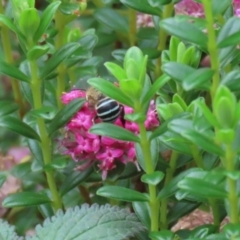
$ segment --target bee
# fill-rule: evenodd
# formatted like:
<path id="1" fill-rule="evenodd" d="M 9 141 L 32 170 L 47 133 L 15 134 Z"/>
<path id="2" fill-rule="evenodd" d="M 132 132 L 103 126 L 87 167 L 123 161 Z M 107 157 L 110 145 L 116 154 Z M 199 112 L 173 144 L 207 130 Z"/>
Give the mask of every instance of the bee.
<path id="1" fill-rule="evenodd" d="M 123 106 L 116 101 L 108 97 L 107 97 L 93 87 L 91 87 L 87 89 L 86 94 L 86 99 L 90 108 L 94 108 L 96 111 L 96 116 L 93 120 L 94 124 L 97 119 L 99 119 L 103 122 L 115 122 L 115 121 L 119 116 L 121 120 L 124 127 L 125 123 L 124 116 L 124 110 Z"/>

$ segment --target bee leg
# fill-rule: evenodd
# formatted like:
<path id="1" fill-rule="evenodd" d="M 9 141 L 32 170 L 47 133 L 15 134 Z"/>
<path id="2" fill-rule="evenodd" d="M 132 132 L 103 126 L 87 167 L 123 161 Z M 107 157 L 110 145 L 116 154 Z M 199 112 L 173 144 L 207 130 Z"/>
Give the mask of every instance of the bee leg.
<path id="1" fill-rule="evenodd" d="M 123 127 L 125 127 L 125 124 L 126 122 L 124 118 L 125 114 L 123 105 L 120 105 L 120 119 L 122 123 Z"/>

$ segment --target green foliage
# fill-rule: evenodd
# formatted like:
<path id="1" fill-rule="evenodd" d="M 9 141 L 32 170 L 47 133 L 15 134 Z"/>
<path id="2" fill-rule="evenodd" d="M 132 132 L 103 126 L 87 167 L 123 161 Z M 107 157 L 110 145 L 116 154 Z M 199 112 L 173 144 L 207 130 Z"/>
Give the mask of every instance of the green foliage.
<path id="1" fill-rule="evenodd" d="M 95 204 L 90 207 L 87 205 L 82 205 L 81 208 L 77 207 L 73 209 L 68 209 L 65 214 L 61 211 L 58 212 L 54 218 L 45 220 L 42 226 L 36 226 L 36 236 L 32 237 L 27 237 L 27 239 L 38 239 L 51 238 L 52 240 L 57 239 L 64 237 L 73 238 L 77 240 L 86 239 L 86 238 L 95 240 L 100 239 L 125 239 L 135 235 L 138 232 L 144 230 L 144 228 L 138 220 L 135 215 L 131 213 L 126 210 L 115 207 L 111 207 L 107 205 L 99 207 L 99 206 Z M 63 226 L 60 229 L 59 226 Z"/>
<path id="2" fill-rule="evenodd" d="M 0 220 L 0 229 L 1 227 L 0 238 L 2 240 L 10 240 L 14 239 L 19 240 L 23 240 L 23 238 L 18 236 L 17 235 L 15 231 L 15 228 L 12 226 L 11 226 L 6 222 L 1 219 Z"/>
<path id="3" fill-rule="evenodd" d="M 240 53 L 239 49 L 240 35 L 240 22 L 236 7 L 231 0 L 196 0 L 192 2 L 197 8 L 186 6 L 181 10 L 177 0 L 96 0 L 88 1 L 64 0 L 58 1 L 10 0 L 5 7 L 0 4 L 1 44 L 0 72 L 3 80 L 0 84 L 0 148 L 4 150 L 0 155 L 0 186 L 13 191 L 1 201 L 4 208 L 10 208 L 3 216 L 16 226 L 16 232 L 23 235 L 28 228 L 36 229 L 36 235 L 25 239 L 137 239 L 141 240 L 154 239 L 174 240 L 185 239 L 236 239 L 240 237 L 239 212 L 240 102 Z M 91 117 L 84 114 L 91 109 L 87 103 L 89 97 L 75 95 L 74 90 L 85 90 L 89 84 L 104 95 L 115 100 L 126 108 L 122 127 L 112 123 L 92 123 L 96 113 L 93 108 Z M 214 222 L 189 229 L 180 230 L 173 233 L 170 229 L 183 217 L 197 208 L 212 212 Z M 17 145 L 28 145 L 32 156 L 17 160 L 17 164 L 9 170 L 10 161 L 5 162 L 5 155 L 10 147 Z M 0 240 L 21 239 L 9 225 L 0 220 Z M 11 176 L 21 180 L 21 188 L 18 193 L 8 185 Z M 221 222 L 226 215 L 231 221 L 219 231 Z M 71 92 L 71 98 L 62 103 L 62 93 Z M 131 206 L 136 216 L 124 210 Z M 75 207 L 88 202 L 91 206 Z M 119 205 L 122 209 L 103 204 Z M 23 228 L 24 217 L 29 219 Z M 42 216 L 45 220 L 42 225 L 35 226 L 42 221 Z M 9 77 L 12 88 L 7 85 Z M 187 12 L 193 15 L 177 14 Z M 13 57 L 13 52 L 20 57 Z M 29 209 L 29 215 L 24 213 Z"/>

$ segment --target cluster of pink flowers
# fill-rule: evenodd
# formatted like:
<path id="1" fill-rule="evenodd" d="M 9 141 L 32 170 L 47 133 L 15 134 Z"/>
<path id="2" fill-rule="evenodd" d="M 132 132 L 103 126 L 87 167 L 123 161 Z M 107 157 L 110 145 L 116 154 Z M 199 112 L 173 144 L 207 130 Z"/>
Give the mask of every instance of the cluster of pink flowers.
<path id="1" fill-rule="evenodd" d="M 198 3 L 193 0 L 183 0 L 176 4 L 175 5 L 175 10 L 176 14 L 182 14 L 191 16 L 196 17 L 204 17 L 204 12 L 202 4 Z"/>
<path id="2" fill-rule="evenodd" d="M 200 18 L 204 17 L 204 12 L 203 7 L 201 3 L 198 3 L 193 0 L 181 0 L 179 3 L 175 4 L 175 10 L 176 14 L 182 14 Z M 240 17 L 240 0 L 233 0 L 232 3 L 234 11 L 234 14 L 238 17 Z"/>
<path id="3" fill-rule="evenodd" d="M 89 133 L 88 131 L 93 124 L 92 120 L 96 115 L 95 110 L 88 107 L 88 103 L 86 102 L 65 127 L 66 133 L 65 137 L 61 141 L 61 146 L 64 146 L 63 154 L 70 155 L 75 162 L 80 162 L 84 163 L 77 169 L 84 170 L 96 161 L 98 161 L 98 166 L 102 173 L 102 178 L 106 179 L 108 171 L 109 171 L 116 167 L 116 161 L 119 161 L 125 164 L 132 161 L 138 167 L 134 145 L 134 143 L 121 141 L 110 138 Z M 152 129 L 160 124 L 159 123 L 156 113 L 153 101 L 150 105 L 145 123 L 146 129 Z M 85 92 L 81 90 L 73 90 L 68 93 L 64 93 L 62 96 L 62 101 L 65 105 L 77 98 L 85 98 Z M 139 131 L 138 125 L 134 122 L 126 121 L 124 127 L 120 118 L 113 123 L 124 128 L 138 135 Z M 134 112 L 130 107 L 124 106 L 125 115 Z"/>

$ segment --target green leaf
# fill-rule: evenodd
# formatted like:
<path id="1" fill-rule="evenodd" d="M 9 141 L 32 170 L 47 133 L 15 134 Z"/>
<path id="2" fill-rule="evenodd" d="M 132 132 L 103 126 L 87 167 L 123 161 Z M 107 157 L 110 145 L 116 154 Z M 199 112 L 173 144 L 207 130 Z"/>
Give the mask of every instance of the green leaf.
<path id="1" fill-rule="evenodd" d="M 160 88 L 170 80 L 170 77 L 164 74 L 163 75 L 158 78 L 158 79 L 154 81 L 153 85 L 151 86 L 149 90 L 144 97 L 142 101 L 142 103 L 145 103 L 151 100 L 158 90 L 160 90 Z"/>
<path id="2" fill-rule="evenodd" d="M 25 39 L 24 35 L 23 35 L 12 21 L 7 16 L 0 14 L 0 22 L 7 26 L 10 30 L 16 33 L 20 38 Z"/>
<path id="3" fill-rule="evenodd" d="M 128 96 L 132 99 L 135 99 L 136 101 L 140 98 L 142 91 L 142 86 L 140 82 L 136 79 L 128 79 L 126 80 L 122 80 L 119 85 L 121 90 Z"/>
<path id="4" fill-rule="evenodd" d="M 205 35 L 202 31 L 192 24 L 190 23 L 186 20 L 181 20 L 174 18 L 169 18 L 165 19 L 160 22 L 160 26 L 162 27 L 168 32 L 172 35 L 180 38 L 183 40 L 193 43 L 194 43 L 200 46 L 205 49 L 207 48 L 207 42 L 208 40 L 207 35 Z M 186 34 L 186 32 L 192 33 L 190 34 Z"/>
<path id="5" fill-rule="evenodd" d="M 123 79 L 126 79 L 127 77 L 127 76 L 124 70 L 118 65 L 114 63 L 110 62 L 107 62 L 104 64 L 105 66 L 108 70 L 119 82 Z"/>
<path id="6" fill-rule="evenodd" d="M 236 17 L 233 17 L 229 19 L 228 20 L 223 26 L 223 27 L 220 32 L 217 39 L 219 49 L 220 48 L 224 48 L 230 46 L 236 45 L 239 43 L 240 39 L 240 19 Z"/>
<path id="7" fill-rule="evenodd" d="M 192 74 L 190 74 L 183 80 L 183 84 L 182 85 L 184 89 L 185 90 L 187 91 L 195 89 L 202 88 L 206 89 L 206 88 L 210 89 L 210 85 L 211 83 L 210 81 L 213 75 L 214 75 L 214 71 L 212 69 L 208 68 L 203 68 L 195 70 Z"/>
<path id="8" fill-rule="evenodd" d="M 173 224 L 175 223 L 181 218 L 192 212 L 194 210 L 199 207 L 200 203 L 193 202 L 189 201 L 186 201 L 185 199 L 182 201 L 177 202 L 174 206 L 170 208 L 167 216 L 167 220 L 169 224 Z"/>
<path id="9" fill-rule="evenodd" d="M 34 40 L 35 42 L 39 40 L 46 30 L 50 24 L 54 16 L 54 15 L 58 8 L 61 3 L 60 1 L 56 1 L 51 3 L 46 7 L 46 8 L 43 13 L 41 17 L 41 19 L 40 23 L 36 32 L 35 31 Z"/>
<path id="10" fill-rule="evenodd" d="M 168 230 L 162 230 L 159 232 L 152 232 L 149 234 L 150 238 L 158 240 L 173 240 L 174 238 L 174 233 L 172 231 Z"/>
<path id="11" fill-rule="evenodd" d="M 33 36 L 37 28 L 39 27 L 40 19 L 38 12 L 36 8 L 29 8 L 25 9 L 21 12 L 18 20 L 18 24 L 21 31 L 27 39 L 32 39 Z"/>
<path id="12" fill-rule="evenodd" d="M 158 128 L 154 130 L 150 137 L 150 140 L 152 140 L 158 137 L 168 130 L 168 126 L 167 128 L 169 121 L 168 119 L 167 121 L 166 121 L 162 123 L 161 123 L 159 127 L 156 127 Z"/>
<path id="13" fill-rule="evenodd" d="M 226 86 L 231 90 L 233 91 L 237 91 L 240 90 L 240 71 L 238 70 L 232 70 L 232 71 L 223 76 L 221 83 L 222 84 Z"/>
<path id="14" fill-rule="evenodd" d="M 82 182 L 86 180 L 93 171 L 93 169 L 94 168 L 90 167 L 85 170 L 80 172 L 74 171 L 73 171 L 69 174 L 67 176 L 64 180 L 61 186 L 59 191 L 61 195 L 62 196 L 63 196 L 71 190 L 76 187 Z"/>
<path id="15" fill-rule="evenodd" d="M 157 140 L 156 138 L 151 141 L 150 149 L 152 158 L 152 162 L 153 168 L 155 168 L 159 160 L 159 145 L 158 138 Z M 146 173 L 146 167 L 143 154 L 141 145 L 138 143 L 136 143 L 135 146 L 136 156 L 140 165 L 145 171 Z M 148 133 L 148 137 L 151 136 L 149 131 Z"/>
<path id="16" fill-rule="evenodd" d="M 128 33 L 129 29 L 128 25 L 129 26 L 127 18 L 122 15 L 121 15 L 115 10 L 108 8 L 98 8 L 94 13 L 94 17 L 100 22 L 111 29 L 115 30 L 115 31 L 124 33 Z"/>
<path id="17" fill-rule="evenodd" d="M 123 128 L 110 123 L 99 123 L 92 126 L 89 131 L 91 133 L 112 138 L 124 141 L 139 142 L 140 142 L 140 140 L 138 136 L 137 136 L 133 133 Z"/>
<path id="18" fill-rule="evenodd" d="M 0 239 L 3 240 L 20 240 L 24 239 L 22 237 L 18 237 L 15 230 L 15 227 L 10 225 L 5 221 L 2 220 L 4 219 L 0 219 L 0 228 L 1 230 L 0 235 Z"/>
<path id="19" fill-rule="evenodd" d="M 213 138 L 209 137 L 209 134 L 204 133 L 200 133 L 194 130 L 188 130 L 182 133 L 182 135 L 190 141 L 194 143 L 194 144 L 211 153 L 216 154 L 220 156 L 224 156 L 224 152 L 222 148 L 220 147 L 215 143 Z"/>
<path id="20" fill-rule="evenodd" d="M 0 189 L 6 180 L 7 178 L 7 176 L 5 172 L 0 172 Z"/>
<path id="21" fill-rule="evenodd" d="M 184 64 L 175 62 L 167 62 L 169 63 L 165 63 L 162 67 L 162 70 L 168 75 L 172 78 L 176 80 L 180 83 L 182 83 L 186 77 L 187 78 L 190 75 L 194 73 L 196 70 L 193 68 Z"/>
<path id="22" fill-rule="evenodd" d="M 172 61 L 176 61 L 177 59 L 177 53 L 178 45 L 180 44 L 180 40 L 177 38 L 173 36 L 171 36 L 169 48 L 170 60 Z"/>
<path id="23" fill-rule="evenodd" d="M 56 113 L 56 107 L 50 106 L 45 106 L 40 109 L 34 109 L 29 112 L 33 117 L 38 118 L 38 117 L 42 118 L 46 120 L 52 120 L 54 117 Z"/>
<path id="24" fill-rule="evenodd" d="M 26 82 L 30 82 L 30 80 L 28 76 L 27 76 L 17 68 L 13 65 L 3 61 L 0 61 L 0 72 L 13 78 L 17 80 L 23 81 Z"/>
<path id="25" fill-rule="evenodd" d="M 31 152 L 35 158 L 39 163 L 43 163 L 43 158 L 42 151 L 40 147 L 39 142 L 36 141 L 31 139 L 29 139 L 27 140 L 28 144 L 29 148 L 30 148 Z"/>
<path id="26" fill-rule="evenodd" d="M 68 161 L 67 157 L 61 156 L 62 157 L 54 158 L 50 164 L 45 165 L 43 169 L 46 171 L 50 171 L 60 169 L 64 169 L 67 165 Z"/>
<path id="27" fill-rule="evenodd" d="M 164 177 L 164 173 L 159 171 L 156 171 L 150 174 L 143 174 L 141 177 L 141 181 L 148 184 L 155 186 L 159 184 L 162 180 Z"/>
<path id="28" fill-rule="evenodd" d="M 187 170 L 183 172 L 182 172 L 175 177 L 160 191 L 158 195 L 158 199 L 164 199 L 169 197 L 173 195 L 177 192 L 178 188 L 177 183 L 181 180 L 186 176 L 190 174 L 191 174 L 195 175 L 203 172 L 203 170 L 198 168 L 191 168 Z"/>
<path id="29" fill-rule="evenodd" d="M 30 127 L 30 126 L 18 119 L 11 116 L 4 116 L 0 118 L 0 127 L 6 128 L 12 131 L 24 136 L 28 138 L 39 140 L 41 140 L 40 139 L 39 135 L 35 132 L 35 130 Z"/>
<path id="30" fill-rule="evenodd" d="M 79 10 L 79 4 L 75 3 L 67 2 L 66 3 L 62 2 L 59 8 L 59 11 L 66 15 L 73 15 L 74 12 Z"/>
<path id="31" fill-rule="evenodd" d="M 188 130 L 192 130 L 193 128 L 193 121 L 189 119 L 186 119 L 176 118 L 172 120 L 171 120 L 168 125 L 168 129 L 181 135 L 183 133 Z"/>
<path id="32" fill-rule="evenodd" d="M 49 46 L 48 45 L 45 45 L 41 46 L 35 46 L 29 50 L 29 53 L 28 51 L 27 56 L 28 60 L 33 61 L 31 60 L 36 60 L 48 52 L 49 48 Z"/>
<path id="33" fill-rule="evenodd" d="M 150 211 L 151 213 L 150 208 L 148 202 L 133 202 L 132 205 L 133 208 L 135 213 L 144 225 L 145 225 L 149 230 L 151 226 Z"/>
<path id="34" fill-rule="evenodd" d="M 211 125 L 216 127 L 220 127 L 220 126 L 216 118 L 211 111 L 206 105 L 205 103 L 198 101 L 198 103 L 197 104 L 203 114 L 207 120 Z"/>
<path id="35" fill-rule="evenodd" d="M 137 191 L 122 187 L 118 186 L 103 186 L 97 190 L 97 195 L 109 198 L 116 199 L 122 201 L 132 202 L 137 201 L 142 202 L 149 201 L 149 197 L 146 195 Z"/>
<path id="36" fill-rule="evenodd" d="M 88 83 L 95 88 L 101 92 L 105 95 L 125 105 L 132 107 L 134 105 L 131 99 L 118 88 L 108 81 L 104 80 L 106 79 L 98 78 L 93 78 L 88 80 Z"/>
<path id="37" fill-rule="evenodd" d="M 238 223 L 228 223 L 228 224 L 224 226 L 223 230 L 223 234 L 224 233 L 226 238 L 229 239 L 233 238 L 233 239 L 235 238 L 236 239 L 240 237 L 240 224 Z"/>
<path id="38" fill-rule="evenodd" d="M 19 108 L 18 104 L 17 104 L 14 102 L 13 102 L 6 100 L 1 100 L 0 103 L 0 116 L 2 116 L 10 114 L 15 111 Z"/>
<path id="39" fill-rule="evenodd" d="M 65 214 L 63 211 L 59 211 L 55 216 L 46 220 L 41 227 L 39 224 L 36 228 L 36 236 L 29 238 L 32 240 L 48 239 L 55 240 L 65 239 L 84 240 L 103 240 L 112 239 L 117 240 L 128 239 L 138 233 L 145 229 L 134 214 L 122 208 L 114 207 L 108 206 L 110 205 L 100 206 L 93 204 L 90 208 L 86 203 L 80 207 L 82 208 L 77 207 L 68 209 Z"/>
<path id="40" fill-rule="evenodd" d="M 54 53 L 51 57 L 40 70 L 40 78 L 43 79 L 45 78 L 55 70 L 59 65 L 62 62 L 68 57 L 74 53 L 80 46 L 79 43 L 71 42 L 73 43 L 68 43 L 63 46 Z"/>
<path id="41" fill-rule="evenodd" d="M 2 205 L 7 208 L 17 207 L 21 207 L 38 205 L 51 202 L 51 198 L 50 200 L 47 195 L 39 192 L 22 192 L 18 193 L 15 193 L 7 196 L 3 201 Z"/>
<path id="42" fill-rule="evenodd" d="M 227 192 L 221 187 L 217 186 L 217 185 L 203 179 L 199 179 L 192 177 L 186 177 L 178 183 L 178 187 L 190 193 L 200 197 L 209 198 L 219 198 L 221 199 L 227 197 Z"/>
<path id="43" fill-rule="evenodd" d="M 227 0 L 220 0 L 222 1 L 217 0 L 213 0 L 212 3 L 212 10 L 215 17 L 216 15 L 216 17 L 221 14 L 221 15 L 226 11 L 229 6 L 231 6 L 231 1 Z"/>
<path id="44" fill-rule="evenodd" d="M 149 4 L 148 0 L 133 0 L 135 1 L 129 0 L 120 0 L 123 4 L 140 12 L 149 14 L 159 16 L 161 15 L 161 10 L 159 8 L 153 7 Z"/>
<path id="45" fill-rule="evenodd" d="M 69 121 L 77 111 L 81 108 L 85 101 L 85 99 L 76 99 L 72 101 L 68 104 L 69 105 L 64 106 L 55 116 L 51 122 L 48 129 L 49 135 L 53 134 L 56 131 L 62 127 L 69 122 Z"/>

